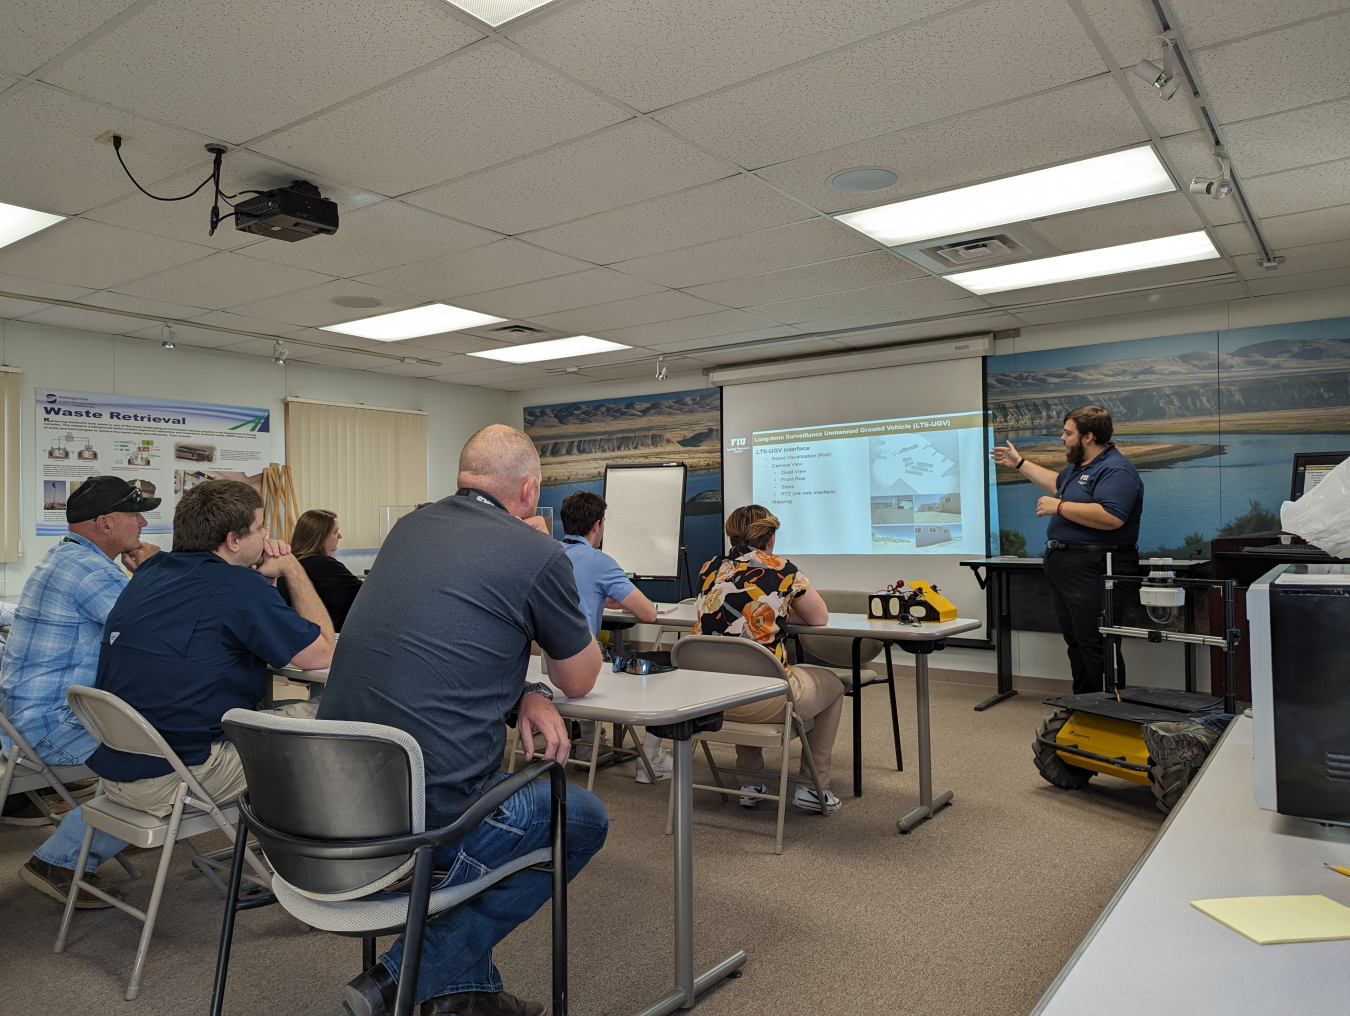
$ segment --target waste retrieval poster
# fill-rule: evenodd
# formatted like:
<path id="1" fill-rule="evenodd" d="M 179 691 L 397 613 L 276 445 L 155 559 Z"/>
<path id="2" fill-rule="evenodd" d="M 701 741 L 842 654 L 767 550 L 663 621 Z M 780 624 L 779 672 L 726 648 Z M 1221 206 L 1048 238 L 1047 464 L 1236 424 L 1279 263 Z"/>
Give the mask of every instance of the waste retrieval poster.
<path id="1" fill-rule="evenodd" d="M 177 497 L 196 484 L 212 478 L 238 479 L 256 485 L 271 456 L 270 412 L 266 409 L 39 388 L 35 390 L 37 407 L 36 454 L 39 507 L 36 535 L 62 535 L 68 530 L 65 515 L 67 498 L 87 479 L 96 475 L 119 475 L 148 496 L 163 498 L 159 509 L 145 513 L 148 533 L 170 533 Z"/>

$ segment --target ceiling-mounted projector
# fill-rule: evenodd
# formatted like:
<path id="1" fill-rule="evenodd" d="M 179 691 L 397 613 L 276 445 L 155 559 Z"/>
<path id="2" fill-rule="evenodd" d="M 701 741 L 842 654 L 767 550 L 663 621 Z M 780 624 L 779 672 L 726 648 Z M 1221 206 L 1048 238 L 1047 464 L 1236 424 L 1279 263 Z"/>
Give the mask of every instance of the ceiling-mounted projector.
<path id="1" fill-rule="evenodd" d="M 335 202 L 323 198 L 317 186 L 305 180 L 296 180 L 286 187 L 265 192 L 238 202 L 235 207 L 235 224 L 237 229 L 265 237 L 294 242 L 316 235 L 336 233 L 339 223 L 338 208 Z"/>

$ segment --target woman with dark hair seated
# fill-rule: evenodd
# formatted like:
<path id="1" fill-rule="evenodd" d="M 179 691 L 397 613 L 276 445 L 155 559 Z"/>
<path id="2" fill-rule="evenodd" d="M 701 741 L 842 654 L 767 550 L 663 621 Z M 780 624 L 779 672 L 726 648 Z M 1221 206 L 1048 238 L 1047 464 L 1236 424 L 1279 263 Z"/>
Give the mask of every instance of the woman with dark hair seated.
<path id="1" fill-rule="evenodd" d="M 330 616 L 335 632 L 340 632 L 348 612 L 362 585 L 361 580 L 333 556 L 342 537 L 336 513 L 325 509 L 308 510 L 301 515 L 292 534 L 291 553 L 299 560 Z M 290 596 L 284 579 L 278 579 L 277 589 L 289 605 Z"/>
<path id="2" fill-rule="evenodd" d="M 823 599 L 795 565 L 773 553 L 779 520 L 762 506 L 752 505 L 735 509 L 724 526 L 732 547 L 730 554 L 716 556 L 702 567 L 693 634 L 734 636 L 754 640 L 772 651 L 786 667 L 786 623 L 824 625 L 830 617 Z M 843 683 L 833 672 L 821 667 L 799 664 L 787 667 L 796 713 L 816 721 L 804 738 L 826 796 L 823 808 L 833 814 L 840 806 L 840 800 L 829 791 L 832 751 L 842 710 Z M 725 719 L 747 723 L 781 723 L 786 696 L 728 710 Z M 793 804 L 810 811 L 822 810 L 804 758 Z M 738 768 L 760 773 L 764 768 L 763 750 L 757 747 L 736 746 Z M 743 795 L 741 805 L 754 808 L 760 799 Z M 741 787 L 743 791 L 767 792 L 766 785 Z"/>

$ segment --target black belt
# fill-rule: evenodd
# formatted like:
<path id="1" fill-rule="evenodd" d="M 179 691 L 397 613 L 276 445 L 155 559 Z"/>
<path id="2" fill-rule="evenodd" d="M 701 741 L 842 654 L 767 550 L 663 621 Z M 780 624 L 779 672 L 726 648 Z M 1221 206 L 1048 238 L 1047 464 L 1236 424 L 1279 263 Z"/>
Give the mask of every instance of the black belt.
<path id="1" fill-rule="evenodd" d="M 1081 550 L 1086 549 L 1116 551 L 1131 551 L 1138 552 L 1137 545 L 1110 545 L 1083 543 L 1072 543 L 1055 540 L 1047 540 L 1045 545 L 1047 550 Z"/>

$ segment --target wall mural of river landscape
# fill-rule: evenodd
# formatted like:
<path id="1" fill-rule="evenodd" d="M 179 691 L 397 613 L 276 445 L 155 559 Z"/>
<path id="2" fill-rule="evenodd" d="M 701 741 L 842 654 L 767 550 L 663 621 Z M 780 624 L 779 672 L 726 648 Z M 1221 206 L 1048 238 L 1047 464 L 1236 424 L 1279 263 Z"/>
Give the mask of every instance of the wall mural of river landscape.
<path id="1" fill-rule="evenodd" d="M 1289 497 L 1294 453 L 1350 449 L 1350 318 L 1336 319 L 1074 347 L 992 357 L 987 360 L 987 398 L 991 425 L 998 443 L 1008 438 L 1031 460 L 1058 471 L 1066 464 L 1058 438 L 1064 411 L 1092 403 L 1108 408 L 1116 422 L 1116 446 L 1136 464 L 1145 485 L 1145 502 L 1139 545 L 1142 553 L 1178 557 L 1203 556 L 1214 537 L 1278 533 L 1280 504 Z M 993 550 L 1001 553 L 1039 556 L 1045 539 L 1045 521 L 1034 514 L 1039 491 L 1012 470 L 998 469 L 995 482 L 997 515 L 991 512 Z"/>
<path id="2" fill-rule="evenodd" d="M 695 576 L 702 563 L 720 552 L 722 543 L 721 456 L 721 390 L 716 388 L 531 407 L 524 409 L 524 430 L 539 450 L 544 475 L 540 504 L 558 509 L 566 495 L 581 489 L 603 494 L 605 465 L 683 461 L 688 468 L 684 517 L 684 537 Z M 671 602 L 689 594 L 687 581 L 682 592 L 674 582 L 644 582 L 639 585 L 652 598 Z"/>

